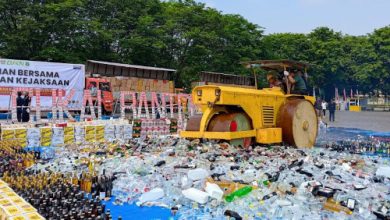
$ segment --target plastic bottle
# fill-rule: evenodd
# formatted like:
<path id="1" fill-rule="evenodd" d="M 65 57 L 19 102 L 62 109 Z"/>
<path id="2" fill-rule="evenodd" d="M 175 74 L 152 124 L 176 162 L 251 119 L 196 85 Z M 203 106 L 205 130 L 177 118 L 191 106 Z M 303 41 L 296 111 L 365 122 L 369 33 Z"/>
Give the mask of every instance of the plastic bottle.
<path id="1" fill-rule="evenodd" d="M 236 197 L 242 197 L 248 194 L 252 191 L 252 186 L 246 186 L 244 187 L 243 187 L 231 193 L 225 197 L 225 200 L 228 202 L 232 202 L 235 198 Z"/>
<path id="2" fill-rule="evenodd" d="M 206 191 L 210 196 L 210 197 L 214 198 L 218 200 L 222 200 L 223 194 L 224 194 L 220 187 L 216 184 L 207 182 L 206 185 L 205 189 Z"/>
<path id="3" fill-rule="evenodd" d="M 150 201 L 154 201 L 163 197 L 164 195 L 164 190 L 160 188 L 155 188 L 150 191 L 145 193 L 140 196 L 139 201 L 142 203 Z"/>
<path id="4" fill-rule="evenodd" d="M 207 177 L 208 177 L 209 173 L 208 174 L 207 170 L 200 168 L 197 169 L 188 171 L 188 178 L 192 180 L 198 180 L 203 179 Z"/>
<path id="5" fill-rule="evenodd" d="M 194 188 L 190 188 L 186 190 L 181 191 L 183 192 L 181 193 L 187 198 L 191 200 L 199 203 L 204 204 L 208 201 L 209 194 L 207 193 Z"/>

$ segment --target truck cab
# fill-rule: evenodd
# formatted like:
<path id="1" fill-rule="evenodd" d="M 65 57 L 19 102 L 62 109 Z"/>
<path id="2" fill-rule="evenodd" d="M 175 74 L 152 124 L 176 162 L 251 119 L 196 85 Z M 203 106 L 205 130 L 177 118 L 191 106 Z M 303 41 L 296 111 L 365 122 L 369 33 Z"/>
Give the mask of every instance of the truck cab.
<path id="1" fill-rule="evenodd" d="M 85 89 L 90 90 L 91 92 L 92 99 L 94 106 L 97 101 L 97 91 L 100 90 L 101 92 L 102 107 L 103 113 L 111 113 L 113 110 L 114 100 L 113 96 L 110 82 L 106 79 L 97 77 L 87 77 L 85 81 L 86 85 L 85 84 Z"/>

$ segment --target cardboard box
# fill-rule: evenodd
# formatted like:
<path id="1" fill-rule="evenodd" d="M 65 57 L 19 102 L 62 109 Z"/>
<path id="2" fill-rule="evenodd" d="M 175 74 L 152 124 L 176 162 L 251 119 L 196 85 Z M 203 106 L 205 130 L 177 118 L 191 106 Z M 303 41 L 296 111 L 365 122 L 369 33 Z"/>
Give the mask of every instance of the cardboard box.
<path id="1" fill-rule="evenodd" d="M 15 139 L 20 147 L 26 147 L 27 145 L 27 139 L 23 138 L 25 139 Z"/>
<path id="2" fill-rule="evenodd" d="M 96 135 L 94 134 L 86 134 L 85 137 L 85 141 L 91 143 L 97 142 L 96 141 Z"/>
<path id="3" fill-rule="evenodd" d="M 67 144 L 73 144 L 75 141 L 74 135 L 67 135 L 65 136 L 64 137 L 64 143 Z"/>
<path id="4" fill-rule="evenodd" d="M 38 128 L 28 128 L 27 131 L 27 138 L 30 139 L 39 139 L 40 137 L 40 129 Z"/>
<path id="5" fill-rule="evenodd" d="M 27 129 L 23 129 L 25 128 L 21 129 L 15 129 L 15 138 L 26 138 L 27 136 Z"/>
<path id="6" fill-rule="evenodd" d="M 105 138 L 104 134 L 96 134 L 95 138 L 97 142 L 104 142 Z"/>
<path id="7" fill-rule="evenodd" d="M 41 138 L 41 142 L 40 140 L 41 144 L 39 145 L 44 146 L 51 146 L 51 137 L 45 137 Z"/>
<path id="8" fill-rule="evenodd" d="M 83 136 L 84 138 L 85 131 L 84 127 L 78 126 L 73 127 L 75 128 L 74 131 L 75 135 L 74 133 L 75 137 L 78 136 Z"/>
<path id="9" fill-rule="evenodd" d="M 105 130 L 104 125 L 98 125 L 100 126 L 96 126 L 96 134 L 100 134 L 104 135 L 104 128 Z"/>
<path id="10" fill-rule="evenodd" d="M 64 129 L 61 127 L 53 127 L 52 130 L 52 135 L 53 137 L 58 136 L 64 136 Z"/>
<path id="11" fill-rule="evenodd" d="M 40 134 L 41 138 L 48 138 L 50 137 L 51 139 L 52 133 L 52 128 L 50 127 L 44 127 L 40 128 Z"/>
<path id="12" fill-rule="evenodd" d="M 2 135 L 2 139 L 7 140 L 16 138 L 15 137 L 15 130 L 13 129 L 3 129 L 1 135 Z"/>
<path id="13" fill-rule="evenodd" d="M 65 127 L 64 130 L 64 136 L 70 136 L 70 135 L 74 136 L 74 127 Z"/>
<path id="14" fill-rule="evenodd" d="M 56 146 L 63 145 L 64 143 L 64 136 L 53 136 L 51 140 L 51 144 L 52 146 Z"/>
<path id="15" fill-rule="evenodd" d="M 88 125 L 86 126 L 85 127 L 85 133 L 86 135 L 90 135 L 94 134 L 92 135 L 96 134 L 96 126 Z"/>
<path id="16" fill-rule="evenodd" d="M 29 139 L 27 142 L 27 146 L 30 147 L 39 147 L 40 145 L 40 139 L 35 140 L 37 139 Z"/>

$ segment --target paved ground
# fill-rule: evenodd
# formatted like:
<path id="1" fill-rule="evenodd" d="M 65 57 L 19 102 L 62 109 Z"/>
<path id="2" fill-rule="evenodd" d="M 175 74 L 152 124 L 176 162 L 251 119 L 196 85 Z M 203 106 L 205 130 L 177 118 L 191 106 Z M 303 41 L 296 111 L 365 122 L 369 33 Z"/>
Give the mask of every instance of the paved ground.
<path id="1" fill-rule="evenodd" d="M 328 123 L 328 127 L 335 127 L 356 128 L 381 132 L 390 132 L 390 112 L 358 112 L 340 111 L 336 111 L 335 116 L 335 122 L 329 122 L 329 112 L 326 112 L 325 122 Z"/>

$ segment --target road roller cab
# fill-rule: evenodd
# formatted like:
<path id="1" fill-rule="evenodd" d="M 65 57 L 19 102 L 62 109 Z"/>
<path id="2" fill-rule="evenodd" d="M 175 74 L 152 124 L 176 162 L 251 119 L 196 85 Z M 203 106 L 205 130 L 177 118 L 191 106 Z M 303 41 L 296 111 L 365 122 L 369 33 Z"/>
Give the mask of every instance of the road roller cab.
<path id="1" fill-rule="evenodd" d="M 188 120 L 186 130 L 180 133 L 181 137 L 190 138 L 199 138 L 225 140 L 236 146 L 246 147 L 255 142 L 263 144 L 267 144 L 280 143 L 284 142 L 291 145 L 301 147 L 312 147 L 316 141 L 318 123 L 315 111 L 313 106 L 314 98 L 309 96 L 286 94 L 280 87 L 267 88 L 260 90 L 223 86 L 206 85 L 195 87 L 192 92 L 193 103 L 200 108 L 202 114 L 193 116 Z"/>

